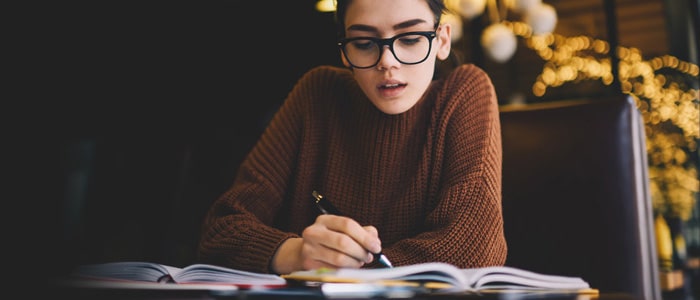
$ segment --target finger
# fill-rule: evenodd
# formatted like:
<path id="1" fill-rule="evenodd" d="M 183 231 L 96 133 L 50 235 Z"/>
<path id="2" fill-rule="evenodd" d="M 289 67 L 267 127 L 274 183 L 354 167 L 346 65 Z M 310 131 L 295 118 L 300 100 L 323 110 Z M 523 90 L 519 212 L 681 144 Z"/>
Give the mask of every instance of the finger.
<path id="1" fill-rule="evenodd" d="M 364 263 L 341 253 L 340 256 L 337 251 L 317 245 L 307 244 L 306 243 L 302 250 L 302 268 L 307 269 L 330 268 L 358 268 L 363 267 Z"/>
<path id="2" fill-rule="evenodd" d="M 378 238 L 378 229 L 377 231 L 376 227 L 370 225 L 368 226 L 363 226 L 364 229 L 373 236 Z"/>
<path id="3" fill-rule="evenodd" d="M 362 246 L 364 247 L 369 251 L 372 253 L 379 253 L 382 251 L 381 242 L 378 235 L 378 230 L 373 226 L 363 226 L 363 228 L 370 236 L 365 242 L 360 244 L 364 245 L 368 245 L 366 246 Z"/>
<path id="4" fill-rule="evenodd" d="M 334 232 L 328 235 L 326 239 L 322 243 L 322 245 L 353 258 L 364 263 L 368 263 L 373 260 L 373 256 L 365 247 L 358 243 L 356 239 L 346 234 L 338 232 Z"/>
<path id="5" fill-rule="evenodd" d="M 377 229 L 372 226 L 362 226 L 354 220 L 350 218 L 340 216 L 328 215 L 323 215 L 316 219 L 329 228 L 329 230 L 340 232 L 350 237 L 364 249 L 372 253 L 377 253 L 381 252 L 381 242 L 378 237 Z"/>
<path id="6" fill-rule="evenodd" d="M 370 262 L 372 258 L 370 254 L 358 244 L 348 236 L 341 233 L 329 230 L 324 225 L 315 224 L 306 228 L 302 233 L 302 238 L 304 242 L 302 249 L 302 259 L 305 267 L 315 266 L 338 267 L 360 267 L 365 263 Z"/>

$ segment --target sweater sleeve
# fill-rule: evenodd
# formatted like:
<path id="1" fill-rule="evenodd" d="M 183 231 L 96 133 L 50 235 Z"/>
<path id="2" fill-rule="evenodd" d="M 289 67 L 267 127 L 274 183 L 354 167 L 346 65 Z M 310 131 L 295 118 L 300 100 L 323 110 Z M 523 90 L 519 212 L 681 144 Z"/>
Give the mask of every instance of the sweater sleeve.
<path id="1" fill-rule="evenodd" d="M 413 237 L 397 242 L 384 252 L 398 264 L 410 264 L 428 261 L 443 261 L 465 268 L 505 264 L 507 249 L 503 228 L 501 201 L 502 150 L 500 122 L 496 95 L 490 79 L 482 70 L 470 65 L 464 65 L 447 77 L 438 95 L 439 112 L 436 139 L 433 146 L 439 157 L 435 187 L 435 206 L 428 214 L 423 227 L 425 231 Z"/>

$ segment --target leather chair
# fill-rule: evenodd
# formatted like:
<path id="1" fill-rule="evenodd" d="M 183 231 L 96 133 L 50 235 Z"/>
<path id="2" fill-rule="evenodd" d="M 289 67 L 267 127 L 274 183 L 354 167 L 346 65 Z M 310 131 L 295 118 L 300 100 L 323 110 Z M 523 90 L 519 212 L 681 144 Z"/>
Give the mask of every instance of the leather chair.
<path id="1" fill-rule="evenodd" d="M 522 268 L 538 272 L 581 277 L 602 292 L 618 292 L 631 294 L 637 299 L 661 299 L 658 271 L 652 206 L 649 192 L 645 132 L 639 113 L 630 95 L 620 95 L 594 99 L 581 99 L 521 105 L 505 105 L 500 108 L 503 140 L 503 199 L 504 229 L 509 248 L 506 265 Z"/>

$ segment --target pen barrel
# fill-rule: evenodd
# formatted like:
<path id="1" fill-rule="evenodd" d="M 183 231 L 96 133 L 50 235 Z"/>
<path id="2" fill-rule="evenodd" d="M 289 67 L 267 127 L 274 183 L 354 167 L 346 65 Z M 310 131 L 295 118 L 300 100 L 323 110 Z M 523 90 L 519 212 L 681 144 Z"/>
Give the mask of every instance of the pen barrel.
<path id="1" fill-rule="evenodd" d="M 343 215 L 341 213 L 327 198 L 323 197 L 316 201 L 316 203 L 323 212 L 323 213 L 341 216 Z"/>

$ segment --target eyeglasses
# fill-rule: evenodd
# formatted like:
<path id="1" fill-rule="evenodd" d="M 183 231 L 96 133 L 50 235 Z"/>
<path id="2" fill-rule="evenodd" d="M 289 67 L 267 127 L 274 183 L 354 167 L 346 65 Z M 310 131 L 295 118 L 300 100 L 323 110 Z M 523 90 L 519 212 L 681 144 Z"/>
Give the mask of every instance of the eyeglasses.
<path id="1" fill-rule="evenodd" d="M 411 65 L 421 63 L 427 59 L 431 50 L 432 45 L 432 41 L 436 36 L 436 31 L 423 31 L 419 32 L 408 32 L 399 34 L 393 37 L 384 39 L 371 37 L 359 37 L 342 39 L 338 43 L 348 63 L 353 67 L 361 69 L 370 68 L 376 66 L 380 59 L 385 45 L 390 47 L 389 49 L 398 62 L 404 64 Z"/>

